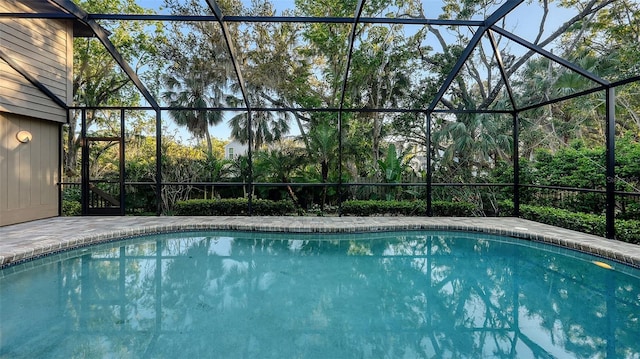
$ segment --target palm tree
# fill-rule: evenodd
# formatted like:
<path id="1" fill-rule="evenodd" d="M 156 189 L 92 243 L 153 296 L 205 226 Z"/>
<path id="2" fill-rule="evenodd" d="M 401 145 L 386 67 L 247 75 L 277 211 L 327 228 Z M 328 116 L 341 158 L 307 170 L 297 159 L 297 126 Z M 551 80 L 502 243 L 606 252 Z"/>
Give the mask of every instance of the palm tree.
<path id="1" fill-rule="evenodd" d="M 247 198 L 248 194 L 246 185 L 249 181 L 251 176 L 251 166 L 249 160 L 247 156 L 236 156 L 232 161 L 229 167 L 229 174 L 233 179 L 234 181 L 243 183 L 242 189 L 243 191 L 243 197 Z"/>
<path id="2" fill-rule="evenodd" d="M 217 111 L 205 110 L 210 107 L 221 107 L 224 100 L 223 88 L 225 81 L 210 65 L 201 59 L 192 58 L 191 60 L 172 66 L 169 73 L 164 78 L 166 89 L 162 96 L 169 106 L 175 108 L 169 111 L 170 115 L 179 126 L 184 126 L 197 138 L 206 138 L 208 155 L 212 155 L 213 151 L 209 127 L 219 124 L 222 120 L 221 112 Z"/>
<path id="3" fill-rule="evenodd" d="M 508 155 L 512 150 L 512 139 L 509 126 L 511 122 L 500 116 L 482 114 L 464 115 L 456 116 L 456 121 L 448 121 L 444 120 L 437 130 L 433 134 L 433 140 L 437 146 L 441 168 L 448 168 L 453 171 L 447 174 L 451 179 L 468 180 L 488 169 L 495 165 L 499 159 L 510 160 Z"/>
<path id="4" fill-rule="evenodd" d="M 411 169 L 409 161 L 413 156 L 407 156 L 406 150 L 398 153 L 395 144 L 389 144 L 387 150 L 386 157 L 377 161 L 381 179 L 383 183 L 402 183 L 403 175 Z M 395 187 L 392 191 L 386 194 L 386 200 L 394 200 L 394 192 L 397 197 L 401 192 L 401 187 Z"/>
<path id="5" fill-rule="evenodd" d="M 287 144 L 281 143 L 281 148 L 258 151 L 256 154 L 255 168 L 256 172 L 256 178 L 262 178 L 268 182 L 289 183 L 294 173 L 300 169 L 303 162 L 303 158 L 302 149 L 297 147 L 291 143 Z M 298 201 L 290 185 L 286 185 L 287 191 L 294 203 Z"/>
<path id="6" fill-rule="evenodd" d="M 251 132 L 253 148 L 257 152 L 263 145 L 279 141 L 290 131 L 288 116 L 283 113 L 274 115 L 274 112 L 253 112 L 251 118 Z M 246 111 L 231 118 L 228 123 L 231 130 L 231 136 L 240 142 L 244 144 L 248 143 L 249 137 L 249 116 Z"/>
<path id="7" fill-rule="evenodd" d="M 318 124 L 310 129 L 308 134 L 309 142 L 309 149 L 310 159 L 315 163 L 319 163 L 320 165 L 321 182 L 326 183 L 328 179 L 330 166 L 330 161 L 337 160 L 336 155 L 338 151 L 338 133 L 336 126 L 331 124 L 329 120 L 321 120 Z M 323 212 L 326 201 L 327 193 L 327 187 L 325 186 L 323 190 L 321 206 Z"/>
<path id="8" fill-rule="evenodd" d="M 219 182 L 224 180 L 231 176 L 233 172 L 233 161 L 228 159 L 223 159 L 217 158 L 213 155 L 208 155 L 204 162 L 204 172 L 206 176 L 205 180 L 213 182 Z M 212 199 L 216 197 L 215 189 L 214 185 L 212 185 L 210 194 Z M 205 190 L 205 199 L 206 197 L 206 188 Z"/>

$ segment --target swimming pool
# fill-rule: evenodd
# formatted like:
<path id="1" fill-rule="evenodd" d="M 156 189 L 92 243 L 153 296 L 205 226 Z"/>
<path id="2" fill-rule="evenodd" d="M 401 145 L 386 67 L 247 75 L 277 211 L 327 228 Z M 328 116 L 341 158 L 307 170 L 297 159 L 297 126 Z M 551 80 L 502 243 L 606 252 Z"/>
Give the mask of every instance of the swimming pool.
<path id="1" fill-rule="evenodd" d="M 0 358 L 40 357 L 57 358 L 85 357 L 152 358 L 199 357 L 320 358 L 487 357 L 636 358 L 640 356 L 640 271 L 588 255 L 538 243 L 477 233 L 420 231 L 358 234 L 289 234 L 212 231 L 167 234 L 136 238 L 67 252 L 4 269 L 0 275 Z"/>

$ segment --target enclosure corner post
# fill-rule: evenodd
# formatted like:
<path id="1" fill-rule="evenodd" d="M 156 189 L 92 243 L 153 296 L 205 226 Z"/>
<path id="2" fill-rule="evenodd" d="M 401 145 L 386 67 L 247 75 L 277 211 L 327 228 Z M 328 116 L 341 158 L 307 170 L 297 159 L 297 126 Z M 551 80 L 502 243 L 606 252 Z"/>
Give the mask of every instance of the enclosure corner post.
<path id="1" fill-rule="evenodd" d="M 81 141 L 81 200 L 82 206 L 81 211 L 82 215 L 88 215 L 89 201 L 89 155 L 87 139 L 87 127 L 86 108 L 81 108 L 81 136 L 80 134 Z"/>
<path id="2" fill-rule="evenodd" d="M 119 188 L 120 194 L 119 198 L 120 202 L 120 215 L 124 216 L 126 213 L 126 204 L 125 187 L 126 169 L 125 162 L 126 158 L 125 153 L 125 110 L 120 108 L 120 126 L 119 161 Z"/>
<path id="3" fill-rule="evenodd" d="M 247 207 L 248 215 L 251 216 L 253 215 L 253 192 L 254 188 L 253 167 L 253 142 L 254 142 L 252 129 L 253 125 L 252 112 L 249 107 L 247 110 L 247 138 L 248 140 L 247 144 L 248 148 L 247 153 L 248 168 L 247 201 Z"/>
<path id="4" fill-rule="evenodd" d="M 426 213 L 428 217 L 433 217 L 432 198 L 432 162 L 431 139 L 431 124 L 432 120 L 431 116 L 431 112 L 428 112 L 426 118 L 426 168 L 427 166 L 426 179 L 427 183 L 426 184 Z"/>
<path id="5" fill-rule="evenodd" d="M 162 214 L 162 176 L 161 172 L 162 168 L 162 130 L 161 111 L 158 109 L 156 109 L 156 177 L 156 215 L 159 216 Z"/>
<path id="6" fill-rule="evenodd" d="M 338 182 L 337 186 L 338 200 L 338 216 L 342 218 L 343 186 L 343 163 L 342 165 L 343 157 L 343 144 L 342 113 L 342 109 L 338 113 L 338 120 L 337 118 L 338 126 Z"/>
<path id="7" fill-rule="evenodd" d="M 606 237 L 610 239 L 615 239 L 615 122 L 615 90 L 612 86 L 606 89 L 606 129 L 605 133 L 606 147 Z"/>
<path id="8" fill-rule="evenodd" d="M 63 140 L 64 136 L 64 128 L 65 124 L 60 123 L 58 129 L 58 162 L 57 166 L 58 170 L 56 181 L 57 180 L 58 216 L 63 216 L 63 198 L 64 200 L 63 191 L 63 186 L 64 159 L 64 144 Z M 67 110 L 67 122 L 68 124 L 69 112 L 70 110 Z"/>
<path id="9" fill-rule="evenodd" d="M 520 217 L 520 177 L 519 144 L 519 116 L 517 112 L 513 112 L 513 168 L 514 172 L 513 177 L 513 201 L 514 207 L 513 212 L 513 216 Z"/>

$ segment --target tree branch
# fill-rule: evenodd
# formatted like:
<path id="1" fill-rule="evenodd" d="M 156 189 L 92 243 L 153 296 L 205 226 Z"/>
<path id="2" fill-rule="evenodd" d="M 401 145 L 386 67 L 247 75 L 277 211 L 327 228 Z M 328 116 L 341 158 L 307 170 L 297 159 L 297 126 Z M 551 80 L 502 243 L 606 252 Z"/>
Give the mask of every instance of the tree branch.
<path id="1" fill-rule="evenodd" d="M 590 0 L 590 2 L 575 16 L 568 20 L 544 40 L 537 45 L 543 47 L 565 34 L 566 30 L 578 21 L 582 21 L 590 15 L 593 15 L 603 8 L 616 1 L 617 0 L 607 0 L 597 5 L 599 0 Z M 506 77 L 509 78 L 536 53 L 534 50 L 529 50 L 517 61 L 507 69 L 505 69 Z M 502 78 L 492 90 L 488 98 L 481 104 L 480 108 L 486 108 L 498 95 L 504 85 L 504 81 Z"/>

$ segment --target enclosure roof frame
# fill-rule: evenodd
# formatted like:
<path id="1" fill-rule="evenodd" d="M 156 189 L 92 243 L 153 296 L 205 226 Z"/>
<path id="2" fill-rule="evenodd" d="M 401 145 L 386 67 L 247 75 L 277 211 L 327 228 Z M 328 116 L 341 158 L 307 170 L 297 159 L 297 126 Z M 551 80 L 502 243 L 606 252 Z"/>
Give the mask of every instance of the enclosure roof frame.
<path id="1" fill-rule="evenodd" d="M 483 21 L 475 20 L 441 19 L 404 17 L 394 18 L 383 17 L 377 18 L 360 16 L 366 0 L 359 1 L 354 17 L 262 16 L 233 16 L 223 14 L 216 0 L 205 0 L 213 15 L 179 15 L 133 14 L 110 14 L 88 13 L 70 0 L 28 0 L 29 5 L 43 12 L 27 13 L 0 13 L 0 18 L 21 18 L 64 19 L 74 20 L 74 28 L 81 29 L 82 35 L 97 37 L 153 109 L 157 111 L 161 109 L 155 97 L 147 88 L 132 68 L 109 39 L 109 33 L 96 22 L 99 20 L 140 21 L 195 21 L 218 22 L 222 31 L 245 105 L 245 111 L 251 111 L 248 90 L 238 60 L 237 52 L 227 25 L 234 22 L 246 23 L 263 22 L 330 23 L 352 24 L 356 27 L 360 24 L 389 24 L 455 26 L 463 26 L 477 29 L 429 105 L 421 111 L 436 113 L 448 112 L 455 113 L 460 111 L 453 109 L 436 109 L 438 104 L 482 38 L 491 30 L 533 51 L 598 84 L 595 88 L 578 92 L 576 96 L 585 95 L 615 86 L 610 82 L 582 68 L 577 64 L 562 58 L 496 25 L 501 19 L 520 5 L 525 0 L 508 0 Z M 577 97 L 570 95 L 556 99 L 544 101 L 513 110 L 518 112 Z M 501 74 L 503 84 L 509 92 L 508 76 L 502 67 Z M 358 110 L 344 108 L 344 97 L 341 95 L 338 111 Z M 50 92 L 44 84 L 33 84 L 45 93 Z M 419 109 L 394 109 L 394 112 L 415 112 Z M 493 54 L 497 59 L 500 55 L 494 46 Z M 273 106 L 275 111 L 286 111 L 287 109 Z M 486 109 L 478 109 L 477 113 L 487 113 Z M 380 113 L 388 109 L 378 109 Z M 3 59 L 9 57 L 5 52 Z M 349 72 L 350 63 L 345 71 Z M 352 49 L 347 56 L 351 56 Z M 500 112 L 512 112 L 507 110 Z"/>

